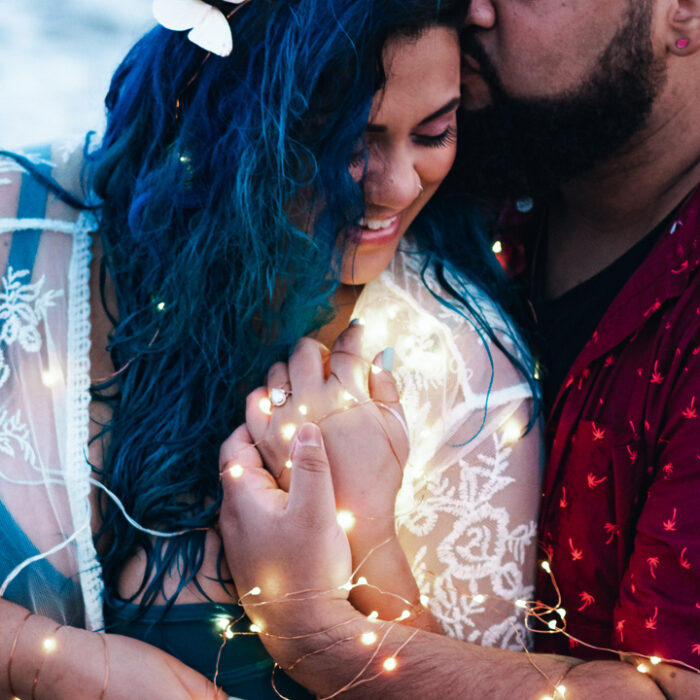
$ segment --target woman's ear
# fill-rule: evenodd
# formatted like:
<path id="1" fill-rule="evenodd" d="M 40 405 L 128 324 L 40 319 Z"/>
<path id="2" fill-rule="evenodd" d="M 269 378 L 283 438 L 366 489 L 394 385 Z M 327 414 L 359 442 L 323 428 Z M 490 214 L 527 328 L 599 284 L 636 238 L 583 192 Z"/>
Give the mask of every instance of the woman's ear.
<path id="1" fill-rule="evenodd" d="M 668 15 L 668 48 L 671 53 L 678 56 L 687 56 L 700 51 L 700 0 L 671 0 Z"/>

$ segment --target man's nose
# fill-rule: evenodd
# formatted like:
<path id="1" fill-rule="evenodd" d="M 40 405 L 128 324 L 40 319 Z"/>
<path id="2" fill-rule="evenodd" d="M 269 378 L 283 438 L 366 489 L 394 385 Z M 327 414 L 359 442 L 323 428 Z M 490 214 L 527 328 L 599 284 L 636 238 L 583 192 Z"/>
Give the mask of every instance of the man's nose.
<path id="1" fill-rule="evenodd" d="M 494 27 L 496 20 L 496 10 L 492 0 L 471 0 L 470 7 L 465 22 L 465 26 L 470 27 L 472 26 L 484 29 L 490 29 Z"/>

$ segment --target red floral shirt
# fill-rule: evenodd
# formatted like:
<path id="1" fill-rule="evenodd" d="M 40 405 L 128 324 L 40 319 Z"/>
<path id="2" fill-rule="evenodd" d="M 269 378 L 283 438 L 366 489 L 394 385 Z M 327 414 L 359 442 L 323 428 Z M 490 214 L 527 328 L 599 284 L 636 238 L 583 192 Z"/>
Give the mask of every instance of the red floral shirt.
<path id="1" fill-rule="evenodd" d="M 552 574 L 561 593 L 561 607 L 566 610 L 567 633 L 537 634 L 538 650 L 591 658 L 605 655 L 580 643 L 680 661 L 700 668 L 700 272 L 700 187 L 683 205 L 652 251 L 612 303 L 568 374 L 547 423 L 549 457 L 544 482 L 540 529 L 543 551 L 551 562 Z M 525 246 L 504 234 L 503 256 L 523 268 Z M 541 570 L 537 597 L 547 604 L 557 605 L 557 594 L 549 576 Z"/>

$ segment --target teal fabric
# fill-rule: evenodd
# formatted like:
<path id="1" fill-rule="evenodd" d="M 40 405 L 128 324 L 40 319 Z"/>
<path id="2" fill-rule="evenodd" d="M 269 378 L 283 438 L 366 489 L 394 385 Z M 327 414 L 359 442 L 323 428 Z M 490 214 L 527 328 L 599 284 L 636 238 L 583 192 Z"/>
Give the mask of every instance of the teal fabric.
<path id="1" fill-rule="evenodd" d="M 107 612 L 107 631 L 139 639 L 162 649 L 212 680 L 216 671 L 216 660 L 222 645 L 221 630 L 215 621 L 223 616 L 238 620 L 233 629 L 237 632 L 248 632 L 248 635 L 236 635 L 223 646 L 216 683 L 232 696 L 249 700 L 280 700 L 272 685 L 273 662 L 257 635 L 249 633 L 250 622 L 240 606 L 212 603 L 173 605 L 168 611 L 162 606 L 153 606 L 135 621 L 136 605 L 127 605 Z M 296 700 L 311 700 L 313 696 L 278 669 L 274 673 L 275 685 L 282 696 Z"/>
<path id="2" fill-rule="evenodd" d="M 35 613 L 47 616 L 63 624 L 84 627 L 84 616 L 81 590 L 78 583 L 68 578 L 56 569 L 44 558 L 30 564 L 22 570 L 5 591 L 4 598 L 26 608 Z M 0 582 L 4 581 L 9 574 L 22 562 L 39 554 L 38 550 L 18 525 L 4 505 L 0 501 Z M 73 618 L 67 619 L 63 611 L 68 609 L 76 611 Z M 70 605 L 65 604 L 66 599 L 70 599 Z"/>

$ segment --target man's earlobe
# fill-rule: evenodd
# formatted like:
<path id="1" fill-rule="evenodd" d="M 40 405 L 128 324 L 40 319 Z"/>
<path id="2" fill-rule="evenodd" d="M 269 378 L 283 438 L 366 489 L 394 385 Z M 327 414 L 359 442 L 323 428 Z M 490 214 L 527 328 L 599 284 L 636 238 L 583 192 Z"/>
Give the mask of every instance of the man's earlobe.
<path id="1" fill-rule="evenodd" d="M 676 55 L 683 56 L 695 53 L 700 47 L 700 0 L 676 0 L 672 9 L 672 14 L 670 18 L 670 52 Z"/>

